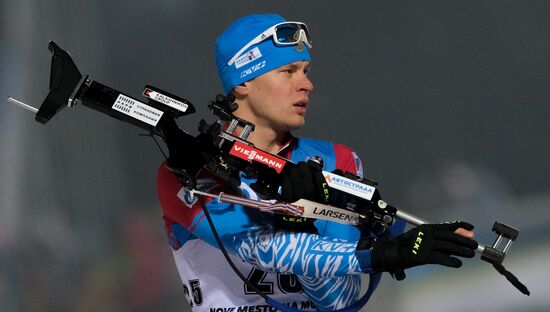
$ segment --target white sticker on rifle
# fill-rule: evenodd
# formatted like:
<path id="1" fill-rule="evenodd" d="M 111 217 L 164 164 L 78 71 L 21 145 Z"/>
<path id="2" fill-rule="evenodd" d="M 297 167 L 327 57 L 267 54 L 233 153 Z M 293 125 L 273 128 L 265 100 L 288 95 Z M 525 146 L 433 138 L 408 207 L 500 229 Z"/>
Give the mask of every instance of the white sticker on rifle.
<path id="1" fill-rule="evenodd" d="M 120 93 L 112 107 L 113 109 L 146 123 L 152 126 L 156 126 L 163 114 L 163 112 L 159 110 L 131 98 Z"/>
<path id="2" fill-rule="evenodd" d="M 148 88 L 145 88 L 143 95 L 149 98 L 166 105 L 178 110 L 182 112 L 186 112 L 189 106 L 185 103 L 168 96 L 152 90 Z"/>
<path id="3" fill-rule="evenodd" d="M 349 193 L 368 200 L 371 200 L 374 193 L 376 189 L 373 187 L 345 177 L 328 172 L 324 171 L 323 172 L 325 179 L 330 187 Z"/>

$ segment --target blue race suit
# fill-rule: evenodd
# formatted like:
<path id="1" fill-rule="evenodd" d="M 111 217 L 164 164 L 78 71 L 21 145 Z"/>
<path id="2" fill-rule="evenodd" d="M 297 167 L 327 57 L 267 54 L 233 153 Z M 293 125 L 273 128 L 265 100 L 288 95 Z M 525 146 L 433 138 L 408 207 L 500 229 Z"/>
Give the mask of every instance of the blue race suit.
<path id="1" fill-rule="evenodd" d="M 235 263 L 250 282 L 273 298 L 292 307 L 306 309 L 332 310 L 346 307 L 356 301 L 361 287 L 361 269 L 355 255 L 355 249 L 361 233 L 356 227 L 319 219 L 314 222 L 317 233 L 310 233 L 280 229 L 273 226 L 273 215 L 254 209 L 216 201 L 210 198 L 205 201 L 219 235 Z M 187 298 L 195 311 L 275 311 L 272 307 L 267 306 L 262 299 L 233 273 L 223 258 L 197 198 L 193 198 L 164 163 L 159 169 L 158 180 L 158 193 L 163 210 L 166 229 Z M 323 160 L 323 170 L 330 171 L 337 169 L 362 177 L 362 164 L 354 152 L 345 146 L 324 141 L 294 137 L 278 154 L 295 162 L 304 161 L 313 156 L 320 156 Z M 197 178 L 197 189 L 216 194 L 226 190 L 225 184 L 210 174 L 203 174 Z M 242 174 L 240 195 L 249 198 L 258 198 L 249 185 L 255 180 Z M 396 236 L 403 231 L 404 223 L 396 223 L 390 228 L 389 235 Z"/>

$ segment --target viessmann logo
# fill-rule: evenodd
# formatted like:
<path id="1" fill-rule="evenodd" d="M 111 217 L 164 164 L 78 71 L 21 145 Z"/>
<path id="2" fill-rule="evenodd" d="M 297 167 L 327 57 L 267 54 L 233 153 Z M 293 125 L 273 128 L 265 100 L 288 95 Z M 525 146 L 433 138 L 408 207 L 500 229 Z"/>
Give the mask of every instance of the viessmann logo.
<path id="1" fill-rule="evenodd" d="M 245 160 L 254 161 L 260 162 L 265 164 L 271 168 L 275 169 L 277 173 L 280 173 L 287 162 L 267 153 L 249 146 L 241 142 L 236 141 L 230 151 L 230 154 Z"/>

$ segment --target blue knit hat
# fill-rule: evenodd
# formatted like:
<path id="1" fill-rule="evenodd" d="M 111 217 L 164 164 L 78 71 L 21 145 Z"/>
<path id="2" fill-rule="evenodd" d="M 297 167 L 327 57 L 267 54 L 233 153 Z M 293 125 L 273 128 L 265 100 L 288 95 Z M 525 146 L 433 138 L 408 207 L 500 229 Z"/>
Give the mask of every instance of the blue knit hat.
<path id="1" fill-rule="evenodd" d="M 274 25 L 285 21 L 284 18 L 276 14 L 256 14 L 243 17 L 237 20 L 226 29 L 216 40 L 216 62 L 217 68 L 223 87 L 225 93 L 227 94 L 232 91 L 234 87 L 267 72 L 293 62 L 300 61 L 311 61 L 307 46 L 303 46 L 303 49 L 296 49 L 296 45 L 291 45 L 281 46 L 274 43 L 273 38 L 269 38 L 251 47 L 242 53 L 240 57 L 230 66 L 227 64 L 238 51 L 258 35 Z"/>

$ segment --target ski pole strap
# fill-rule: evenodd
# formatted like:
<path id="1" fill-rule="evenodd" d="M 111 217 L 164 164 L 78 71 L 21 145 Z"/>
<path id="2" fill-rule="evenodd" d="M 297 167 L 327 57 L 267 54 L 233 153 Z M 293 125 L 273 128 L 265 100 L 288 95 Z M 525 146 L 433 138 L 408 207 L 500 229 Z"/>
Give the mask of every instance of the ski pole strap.
<path id="1" fill-rule="evenodd" d="M 493 267 L 501 274 L 505 276 L 508 281 L 522 293 L 528 296 L 530 295 L 530 292 L 526 286 L 522 283 L 510 272 L 506 270 L 502 264 L 498 263 L 493 263 Z"/>
<path id="2" fill-rule="evenodd" d="M 377 287 L 381 279 L 382 273 L 380 272 L 378 273 L 374 273 L 370 274 L 368 290 L 367 291 L 360 299 L 353 304 L 346 308 L 338 310 L 338 311 L 343 312 L 353 312 L 358 311 L 367 303 L 374 291 Z"/>

